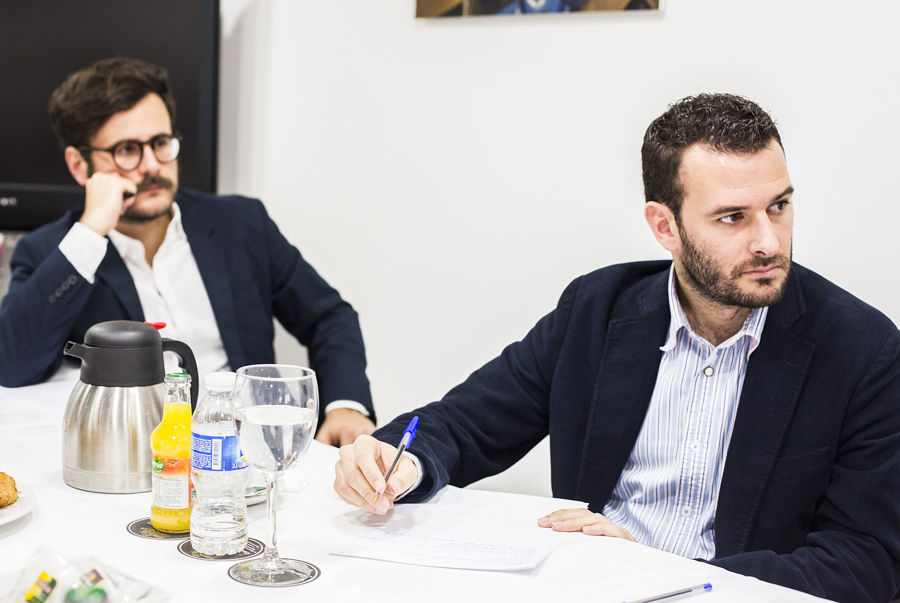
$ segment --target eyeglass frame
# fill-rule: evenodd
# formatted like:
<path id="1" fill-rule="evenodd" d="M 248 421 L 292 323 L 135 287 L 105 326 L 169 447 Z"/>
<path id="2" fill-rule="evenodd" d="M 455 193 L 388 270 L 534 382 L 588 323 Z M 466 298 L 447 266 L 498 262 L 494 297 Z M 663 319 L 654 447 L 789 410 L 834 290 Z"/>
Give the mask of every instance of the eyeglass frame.
<path id="1" fill-rule="evenodd" d="M 86 151 L 92 152 L 97 151 L 109 153 L 116 167 L 124 171 L 132 171 L 138 168 L 142 162 L 144 157 L 144 147 L 150 145 L 151 151 L 155 159 L 162 164 L 169 164 L 177 160 L 180 153 L 183 137 L 179 134 L 158 134 L 145 141 L 133 139 L 127 139 L 121 140 L 106 148 L 100 148 L 84 145 L 78 147 L 79 151 L 83 153 Z M 116 158 L 115 149 L 121 145 L 128 143 L 138 144 L 140 151 L 137 163 L 132 167 L 127 169 L 119 164 Z M 160 160 L 153 147 L 152 142 L 162 137 L 167 137 L 169 141 L 178 140 L 178 150 L 172 158 L 166 161 Z"/>

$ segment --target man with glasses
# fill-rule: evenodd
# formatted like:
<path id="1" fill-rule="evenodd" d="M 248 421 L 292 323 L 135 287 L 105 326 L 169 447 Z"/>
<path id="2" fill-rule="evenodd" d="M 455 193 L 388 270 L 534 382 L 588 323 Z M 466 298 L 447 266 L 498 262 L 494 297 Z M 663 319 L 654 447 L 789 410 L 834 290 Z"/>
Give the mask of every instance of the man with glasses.
<path id="1" fill-rule="evenodd" d="M 165 322 L 164 336 L 185 341 L 194 351 L 201 374 L 250 364 L 274 362 L 273 315 L 309 350 L 310 363 L 318 374 L 322 412 L 317 439 L 334 444 L 345 443 L 374 429 L 374 413 L 365 367 L 365 352 L 356 312 L 317 273 L 283 237 L 259 201 L 235 196 L 219 196 L 178 188 L 178 155 L 183 141 L 174 130 L 175 104 L 166 70 L 133 58 L 104 59 L 72 75 L 52 94 L 49 107 L 52 126 L 64 150 L 65 161 L 72 176 L 85 190 L 84 211 L 74 211 L 20 239 L 11 262 L 11 284 L 0 308 L 0 384 L 10 387 L 31 384 L 49 378 L 60 364 L 66 340 L 82 341 L 85 331 L 97 322 L 119 319 Z"/>

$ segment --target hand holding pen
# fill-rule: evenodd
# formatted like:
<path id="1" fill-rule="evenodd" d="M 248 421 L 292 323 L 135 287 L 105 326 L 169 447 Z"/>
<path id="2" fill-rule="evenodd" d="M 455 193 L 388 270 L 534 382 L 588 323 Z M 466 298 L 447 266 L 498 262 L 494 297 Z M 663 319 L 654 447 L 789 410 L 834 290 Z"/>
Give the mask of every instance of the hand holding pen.
<path id="1" fill-rule="evenodd" d="M 414 416 L 405 430 L 400 443 L 397 448 L 396 454 L 389 468 L 385 471 L 384 478 L 385 485 L 379 490 L 378 489 L 372 503 L 377 503 L 379 497 L 382 496 L 389 480 L 402 456 L 412 442 L 415 437 L 419 419 L 418 416 Z"/>
<path id="2" fill-rule="evenodd" d="M 413 417 L 406 429 L 398 446 L 365 435 L 359 436 L 354 443 L 340 448 L 340 459 L 335 467 L 335 490 L 342 499 L 353 505 L 377 514 L 384 514 L 392 507 L 395 498 L 409 489 L 418 479 L 418 470 L 414 462 L 403 453 L 413 440 L 418 422 L 418 417 Z"/>

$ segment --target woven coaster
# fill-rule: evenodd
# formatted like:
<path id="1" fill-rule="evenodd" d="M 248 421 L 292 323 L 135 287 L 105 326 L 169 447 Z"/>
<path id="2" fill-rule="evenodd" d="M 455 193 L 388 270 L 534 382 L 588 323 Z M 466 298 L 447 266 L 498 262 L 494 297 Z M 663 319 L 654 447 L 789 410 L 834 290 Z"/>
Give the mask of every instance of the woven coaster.
<path id="1" fill-rule="evenodd" d="M 163 540 L 182 539 L 189 535 L 189 532 L 170 533 L 159 531 L 152 526 L 149 517 L 132 521 L 126 527 L 127 532 L 138 537 L 149 539 Z"/>
<path id="2" fill-rule="evenodd" d="M 306 565 L 310 571 L 309 576 L 299 582 L 287 584 L 281 584 L 276 581 L 265 584 L 254 584 L 250 586 L 273 587 L 286 587 L 303 585 L 315 580 L 321 575 L 320 569 L 316 566 L 308 562 L 287 558 L 281 558 L 286 561 L 296 561 Z M 236 564 L 231 566 L 228 571 L 228 576 L 238 582 L 248 584 L 242 580 L 238 579 L 233 573 L 237 570 L 239 566 L 247 562 L 243 562 L 240 564 Z"/>
<path id="3" fill-rule="evenodd" d="M 264 549 L 264 545 L 261 541 L 249 537 L 246 547 L 237 553 L 223 556 L 215 556 L 203 554 L 198 552 L 192 547 L 190 538 L 187 538 L 178 544 L 178 551 L 184 555 L 195 559 L 215 561 L 232 560 L 240 560 L 254 557 L 260 554 Z"/>

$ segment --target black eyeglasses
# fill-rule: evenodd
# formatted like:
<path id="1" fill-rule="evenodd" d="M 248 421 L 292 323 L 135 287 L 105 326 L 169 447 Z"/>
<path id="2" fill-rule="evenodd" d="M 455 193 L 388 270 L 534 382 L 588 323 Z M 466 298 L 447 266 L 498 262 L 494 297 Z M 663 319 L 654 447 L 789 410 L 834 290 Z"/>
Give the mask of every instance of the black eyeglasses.
<path id="1" fill-rule="evenodd" d="M 178 157 L 182 140 L 180 136 L 168 134 L 159 134 L 146 141 L 130 140 L 123 140 L 107 148 L 98 148 L 87 146 L 79 147 L 82 152 L 89 151 L 98 151 L 110 153 L 116 166 L 123 171 L 135 170 L 141 164 L 145 145 L 149 145 L 157 161 L 165 164 L 170 163 Z"/>

